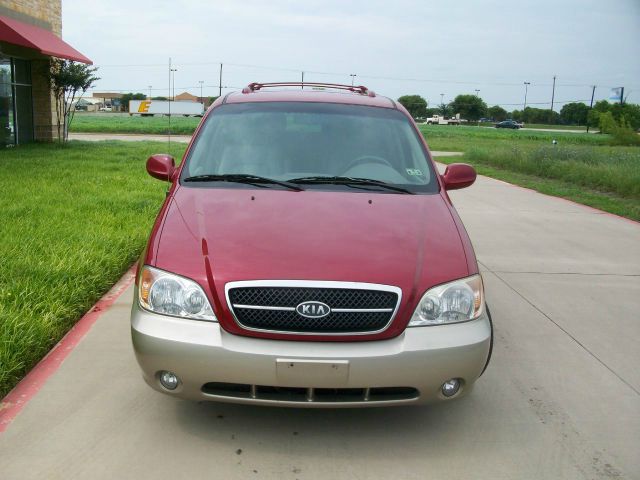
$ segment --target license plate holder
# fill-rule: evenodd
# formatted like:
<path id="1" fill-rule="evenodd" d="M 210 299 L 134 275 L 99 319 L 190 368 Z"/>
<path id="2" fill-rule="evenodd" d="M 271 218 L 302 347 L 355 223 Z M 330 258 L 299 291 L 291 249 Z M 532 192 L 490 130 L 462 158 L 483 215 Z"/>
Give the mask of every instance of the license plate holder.
<path id="1" fill-rule="evenodd" d="M 338 388 L 346 385 L 349 377 L 349 360 L 308 360 L 280 358 L 276 360 L 276 372 L 279 383 L 284 386 L 297 387 Z"/>

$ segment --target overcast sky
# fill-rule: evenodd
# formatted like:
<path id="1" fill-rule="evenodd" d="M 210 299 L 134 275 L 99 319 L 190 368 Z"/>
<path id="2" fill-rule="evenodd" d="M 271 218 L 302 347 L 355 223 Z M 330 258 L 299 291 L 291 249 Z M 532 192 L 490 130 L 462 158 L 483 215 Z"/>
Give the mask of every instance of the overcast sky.
<path id="1" fill-rule="evenodd" d="M 184 90 L 200 96 L 199 80 L 204 81 L 204 96 L 218 95 L 219 62 L 223 62 L 223 93 L 240 88 L 252 81 L 299 80 L 304 69 L 306 81 L 350 83 L 352 73 L 357 75 L 356 83 L 365 85 L 383 95 L 395 98 L 404 94 L 421 94 L 432 105 L 439 104 L 442 92 L 446 103 L 460 93 L 478 93 L 490 105 L 499 104 L 510 110 L 523 107 L 525 81 L 529 82 L 527 105 L 550 108 L 553 75 L 557 76 L 555 101 L 557 111 L 565 101 L 591 99 L 591 85 L 597 85 L 596 100 L 609 97 L 611 87 L 624 86 L 629 102 L 640 103 L 640 0 L 420 0 L 319 1 L 259 0 L 91 0 L 63 0 L 63 39 L 94 61 L 102 78 L 97 85 L 98 91 L 134 91 L 148 94 L 151 84 L 153 96 L 169 94 L 168 58 L 174 59 L 176 95 Z"/>

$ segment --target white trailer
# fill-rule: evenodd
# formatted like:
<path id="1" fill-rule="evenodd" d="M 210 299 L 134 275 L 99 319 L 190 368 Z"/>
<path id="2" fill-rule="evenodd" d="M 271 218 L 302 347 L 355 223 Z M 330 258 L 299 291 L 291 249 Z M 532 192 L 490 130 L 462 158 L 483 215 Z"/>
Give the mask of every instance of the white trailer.
<path id="1" fill-rule="evenodd" d="M 202 103 L 189 101 L 172 101 L 150 100 L 129 100 L 129 115 L 163 115 L 202 116 L 204 112 L 204 106 Z"/>

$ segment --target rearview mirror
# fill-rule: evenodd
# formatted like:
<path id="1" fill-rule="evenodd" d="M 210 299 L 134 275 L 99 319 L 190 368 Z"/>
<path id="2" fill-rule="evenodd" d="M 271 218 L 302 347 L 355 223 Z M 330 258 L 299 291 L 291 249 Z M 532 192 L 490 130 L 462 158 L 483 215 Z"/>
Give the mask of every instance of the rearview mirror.
<path id="1" fill-rule="evenodd" d="M 155 154 L 148 158 L 146 165 L 147 172 L 153 177 L 165 181 L 171 181 L 173 175 L 175 170 L 175 162 L 173 157 L 167 154 Z"/>
<path id="2" fill-rule="evenodd" d="M 452 190 L 464 188 L 470 186 L 475 182 L 477 175 L 475 170 L 471 165 L 460 163 L 456 163 L 448 165 L 442 177 L 444 182 L 445 190 Z"/>

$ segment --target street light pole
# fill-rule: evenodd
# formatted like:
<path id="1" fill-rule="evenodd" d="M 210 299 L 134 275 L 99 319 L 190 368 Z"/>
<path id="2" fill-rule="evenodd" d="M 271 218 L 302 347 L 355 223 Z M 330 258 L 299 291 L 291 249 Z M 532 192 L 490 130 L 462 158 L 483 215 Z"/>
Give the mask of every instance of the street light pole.
<path id="1" fill-rule="evenodd" d="M 352 80 L 351 81 L 353 87 L 354 85 L 354 80 L 357 75 L 355 74 L 350 74 Z"/>
<path id="2" fill-rule="evenodd" d="M 173 68 L 171 69 L 172 75 L 172 91 L 171 95 L 172 97 L 172 101 L 175 101 L 175 73 L 177 70 L 177 68 Z"/>
<path id="3" fill-rule="evenodd" d="M 221 96 L 222 84 L 222 74 L 223 64 L 221 63 L 220 62 L 219 80 L 219 97 Z"/>
<path id="4" fill-rule="evenodd" d="M 168 109 L 168 151 L 170 151 L 171 145 L 171 98 L 169 98 Z M 169 61 L 169 97 L 171 97 L 171 91 L 172 67 L 172 60 L 170 56 Z"/>
<path id="5" fill-rule="evenodd" d="M 525 88 L 524 104 L 523 109 L 523 113 L 526 108 L 526 104 L 527 98 L 528 87 L 530 84 L 530 82 L 524 82 Z"/>
<path id="6" fill-rule="evenodd" d="M 555 91 L 556 77 L 554 74 L 553 79 L 552 93 L 551 106 L 551 115 L 553 115 L 554 101 L 555 95 Z"/>

